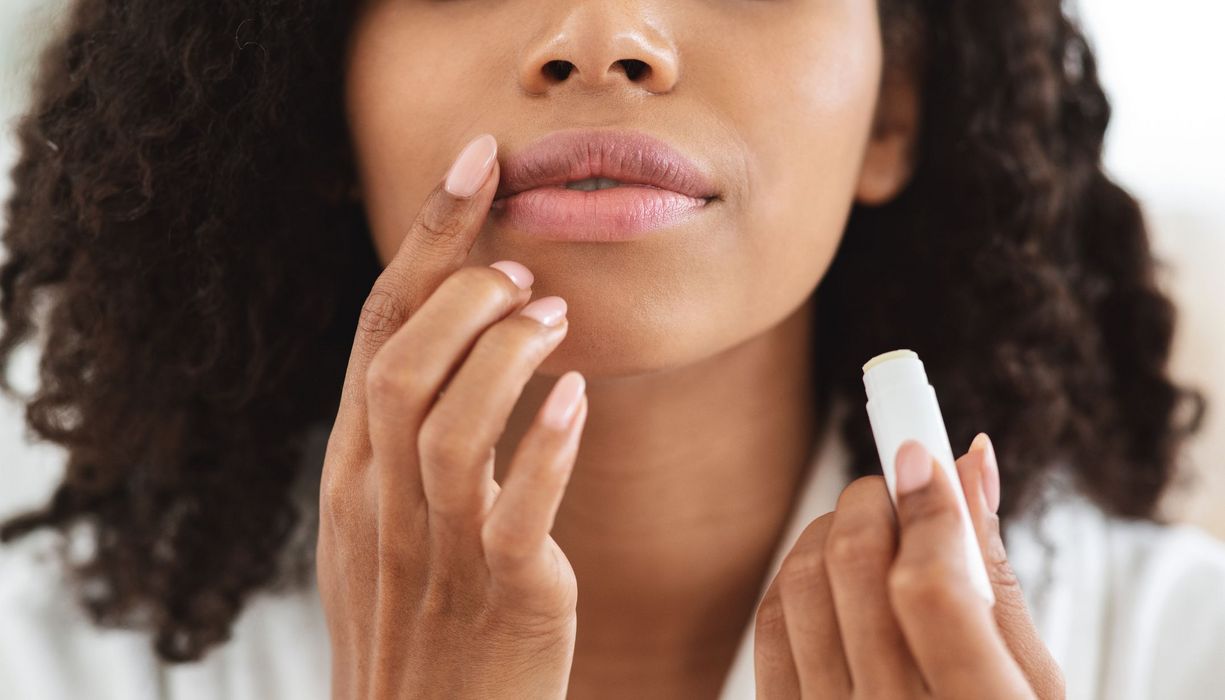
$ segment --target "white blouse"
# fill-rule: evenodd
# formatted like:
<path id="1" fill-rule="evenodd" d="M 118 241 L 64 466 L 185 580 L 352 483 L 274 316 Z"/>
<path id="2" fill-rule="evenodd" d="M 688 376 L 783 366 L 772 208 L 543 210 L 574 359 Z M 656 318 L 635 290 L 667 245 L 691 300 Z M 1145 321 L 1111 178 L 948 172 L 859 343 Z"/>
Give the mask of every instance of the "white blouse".
<path id="1" fill-rule="evenodd" d="M 1152 699 L 1225 698 L 1225 544 L 1190 526 L 1167 526 L 1114 519 L 1066 489 L 1062 491 L 1042 516 L 1009 521 L 1005 535 L 1010 559 L 1024 589 L 1042 637 L 1065 673 L 1069 698 Z M 233 638 L 194 664 L 163 664 L 155 658 L 144 633 L 95 629 L 76 605 L 51 553 L 52 533 L 37 533 L 0 550 L 0 698 L 48 700 L 68 699 L 177 700 L 322 700 L 329 697 L 329 651 L 324 614 L 313 586 L 289 593 L 255 595 L 235 625 Z M 814 456 L 810 473 L 760 591 L 760 597 L 807 522 L 832 509 L 847 480 L 847 450 L 835 431 L 827 431 Z M 748 624 L 719 700 L 753 699 L 753 625 Z M 320 463 L 325 433 L 310 453 Z M 1050 553 L 1042 547 L 1043 539 L 1055 545 Z"/>

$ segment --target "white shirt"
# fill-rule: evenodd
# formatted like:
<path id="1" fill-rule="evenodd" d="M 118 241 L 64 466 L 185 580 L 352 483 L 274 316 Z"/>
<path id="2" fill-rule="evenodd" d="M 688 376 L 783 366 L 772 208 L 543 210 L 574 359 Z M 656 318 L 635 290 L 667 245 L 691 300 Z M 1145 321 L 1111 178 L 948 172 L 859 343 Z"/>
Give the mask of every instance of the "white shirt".
<path id="1" fill-rule="evenodd" d="M 1064 495 L 1039 518 L 1012 519 L 1006 527 L 1009 558 L 1021 582 L 1042 637 L 1065 673 L 1069 698 L 1149 699 L 1172 700 L 1225 697 L 1225 544 L 1194 528 L 1125 521 L 1107 516 L 1077 495 Z M 170 665 L 157 662 L 144 633 L 95 629 L 78 608 L 50 552 L 51 533 L 39 533 L 0 549 L 0 699 L 242 700 L 322 700 L 329 697 L 329 650 L 324 616 L 315 589 L 253 596 L 236 624 L 233 638 L 197 663 Z M 813 457 L 813 464 L 759 594 L 763 593 L 805 525 L 832 508 L 847 481 L 848 452 L 836 431 L 827 431 Z M 748 624 L 719 700 L 753 699 L 753 624 Z M 1056 547 L 1049 555 L 1039 542 L 1044 537 Z M 312 459 L 321 460 L 322 449 L 310 452 Z"/>

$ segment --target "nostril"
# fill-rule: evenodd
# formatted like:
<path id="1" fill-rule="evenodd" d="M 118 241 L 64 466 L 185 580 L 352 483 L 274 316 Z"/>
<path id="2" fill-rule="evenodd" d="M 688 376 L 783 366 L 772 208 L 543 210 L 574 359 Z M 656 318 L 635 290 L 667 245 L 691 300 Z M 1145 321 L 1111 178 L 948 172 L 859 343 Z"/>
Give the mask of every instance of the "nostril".
<path id="1" fill-rule="evenodd" d="M 572 70 L 573 66 L 570 62 L 562 60 L 551 60 L 545 64 L 542 70 L 548 76 L 561 80 L 565 80 Z"/>
<path id="2" fill-rule="evenodd" d="M 647 72 L 649 68 L 645 62 L 635 59 L 627 59 L 619 61 L 624 68 L 628 78 L 632 80 L 638 80 L 640 76 Z"/>
<path id="3" fill-rule="evenodd" d="M 542 72 L 547 76 L 560 81 L 568 78 L 574 68 L 574 64 L 569 61 L 557 59 L 546 62 L 542 68 Z M 643 61 L 635 59 L 625 59 L 617 61 L 623 68 L 629 80 L 637 81 L 644 75 L 649 74 L 650 66 Z"/>

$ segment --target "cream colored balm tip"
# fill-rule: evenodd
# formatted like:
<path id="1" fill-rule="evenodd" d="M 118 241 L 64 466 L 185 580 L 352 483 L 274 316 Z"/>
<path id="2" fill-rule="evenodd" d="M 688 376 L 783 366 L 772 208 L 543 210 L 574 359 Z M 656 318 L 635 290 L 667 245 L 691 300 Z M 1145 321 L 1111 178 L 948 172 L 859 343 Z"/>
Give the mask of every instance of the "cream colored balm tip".
<path id="1" fill-rule="evenodd" d="M 862 370 L 865 374 L 874 367 L 890 360 L 908 357 L 911 358 L 918 358 L 917 353 L 907 349 L 900 349 L 881 354 L 871 359 L 863 366 Z"/>

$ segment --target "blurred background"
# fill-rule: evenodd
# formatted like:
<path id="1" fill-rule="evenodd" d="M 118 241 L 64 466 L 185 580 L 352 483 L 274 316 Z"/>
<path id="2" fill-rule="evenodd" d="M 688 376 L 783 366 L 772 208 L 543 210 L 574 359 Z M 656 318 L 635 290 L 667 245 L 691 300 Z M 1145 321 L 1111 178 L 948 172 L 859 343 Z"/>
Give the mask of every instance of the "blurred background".
<path id="1" fill-rule="evenodd" d="M 1225 540 L 1225 362 L 1221 359 L 1225 345 L 1225 144 L 1225 92 L 1220 88 L 1225 61 L 1220 54 L 1217 34 L 1225 22 L 1225 4 L 1200 0 L 1084 0 L 1072 6 L 1079 14 L 1098 55 L 1102 77 L 1114 105 L 1114 118 L 1108 138 L 1107 165 L 1114 175 L 1145 203 L 1157 255 L 1166 262 L 1161 278 L 1182 310 L 1172 361 L 1175 378 L 1200 384 L 1212 401 L 1205 428 L 1188 451 L 1183 483 L 1169 494 L 1164 508 L 1171 519 L 1196 523 Z M 9 129 L 27 98 L 26 87 L 41 42 L 52 30 L 67 0 L 0 0 L 0 202 L 9 192 L 8 172 L 16 153 Z M 0 398 L 0 517 L 43 499 L 61 471 L 63 456 L 56 447 L 28 442 L 20 405 Z M 25 391 L 35 387 L 37 354 L 27 347 L 13 371 L 12 381 Z"/>

